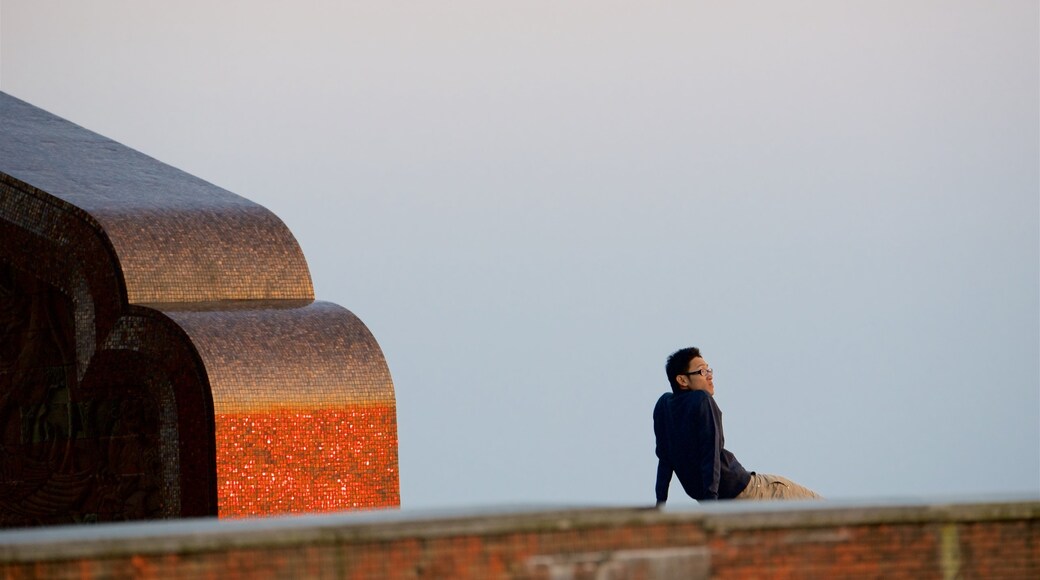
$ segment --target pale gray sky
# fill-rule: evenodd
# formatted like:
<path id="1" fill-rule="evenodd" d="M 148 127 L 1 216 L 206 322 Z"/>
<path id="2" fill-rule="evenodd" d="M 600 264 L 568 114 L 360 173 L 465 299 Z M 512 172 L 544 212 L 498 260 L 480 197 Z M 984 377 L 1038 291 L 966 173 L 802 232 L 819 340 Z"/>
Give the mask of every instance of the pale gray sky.
<path id="1" fill-rule="evenodd" d="M 554 502 L 636 504 L 653 502 L 652 404 L 666 388 L 663 359 L 678 346 L 699 345 L 714 368 L 729 447 L 749 469 L 784 474 L 833 498 L 863 498 L 1040 492 L 1040 10 L 1035 0 L 703 2 L 269 1 L 176 2 L 0 0 L 0 89 L 263 204 L 286 221 L 309 259 L 318 297 L 350 308 L 371 328 L 386 354 L 398 393 L 402 504 L 413 507 Z"/>

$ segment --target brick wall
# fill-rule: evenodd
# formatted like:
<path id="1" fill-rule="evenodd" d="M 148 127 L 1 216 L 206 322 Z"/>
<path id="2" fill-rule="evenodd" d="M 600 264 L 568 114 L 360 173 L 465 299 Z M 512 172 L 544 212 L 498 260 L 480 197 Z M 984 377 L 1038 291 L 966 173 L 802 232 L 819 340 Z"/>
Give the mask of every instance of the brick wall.
<path id="1" fill-rule="evenodd" d="M 1040 500 L 981 503 L 890 505 L 860 505 L 838 502 L 799 504 L 725 502 L 684 511 L 613 509 L 462 514 L 391 512 L 366 512 L 260 519 L 175 521 L 0 531 L 0 578 L 220 578 L 500 578 L 551 579 L 574 578 L 1040 578 Z"/>

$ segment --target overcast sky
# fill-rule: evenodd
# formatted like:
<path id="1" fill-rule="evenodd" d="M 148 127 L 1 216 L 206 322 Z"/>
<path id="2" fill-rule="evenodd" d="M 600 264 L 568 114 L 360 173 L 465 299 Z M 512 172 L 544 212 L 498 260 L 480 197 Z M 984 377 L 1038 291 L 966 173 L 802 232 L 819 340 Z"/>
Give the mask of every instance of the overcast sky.
<path id="1" fill-rule="evenodd" d="M 689 1 L 204 1 L 160 2 L 0 0 L 0 89 L 262 204 L 286 221 L 308 257 L 318 298 L 342 304 L 362 318 L 382 346 L 394 379 L 398 405 L 402 499 L 405 508 L 531 503 L 645 504 L 654 502 L 653 405 L 666 385 L 664 359 L 679 346 L 698 345 L 716 371 L 716 398 L 725 413 L 727 445 L 749 470 L 780 473 L 833 498 L 920 498 L 1040 492 L 1040 11 L 1036 0 L 703 2 Z M 674 503 L 690 503 L 673 481 Z"/>

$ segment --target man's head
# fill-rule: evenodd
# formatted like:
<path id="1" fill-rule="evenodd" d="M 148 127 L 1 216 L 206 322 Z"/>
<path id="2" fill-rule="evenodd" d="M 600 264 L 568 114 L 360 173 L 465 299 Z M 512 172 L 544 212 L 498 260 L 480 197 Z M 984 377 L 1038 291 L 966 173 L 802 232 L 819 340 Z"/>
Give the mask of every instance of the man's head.
<path id="1" fill-rule="evenodd" d="M 705 361 L 696 347 L 688 347 L 677 351 L 668 358 L 666 365 L 666 372 L 673 392 L 679 392 L 683 390 L 702 390 L 714 396 L 713 374 Z"/>

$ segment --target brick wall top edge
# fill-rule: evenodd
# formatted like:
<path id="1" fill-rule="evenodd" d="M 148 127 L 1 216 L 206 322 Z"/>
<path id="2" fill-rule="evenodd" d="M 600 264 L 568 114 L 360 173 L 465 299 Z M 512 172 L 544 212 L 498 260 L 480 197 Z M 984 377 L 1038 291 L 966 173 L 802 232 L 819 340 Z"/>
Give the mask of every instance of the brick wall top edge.
<path id="1" fill-rule="evenodd" d="M 972 522 L 1009 520 L 1040 520 L 1040 500 L 1033 501 L 960 504 L 956 503 L 940 503 L 913 505 L 832 505 L 802 504 L 802 510 L 790 510 L 763 511 L 748 513 L 719 513 L 704 517 L 703 526 L 710 531 L 720 531 L 746 529 L 809 528 L 849 525 Z"/>
<path id="2" fill-rule="evenodd" d="M 451 512 L 379 511 L 232 520 L 203 519 L 55 527 L 51 528 L 0 531 L 0 562 L 58 561 L 82 558 L 115 557 L 136 554 L 197 553 L 233 549 L 380 541 L 403 539 L 460 536 L 483 536 L 610 527 L 697 524 L 712 532 L 733 529 L 802 528 L 890 523 L 1014 520 L 1040 520 L 1040 499 L 980 503 L 895 505 L 861 505 L 849 502 L 832 501 L 825 504 L 797 505 L 725 503 L 687 511 L 662 511 L 634 508 L 611 508 Z"/>

